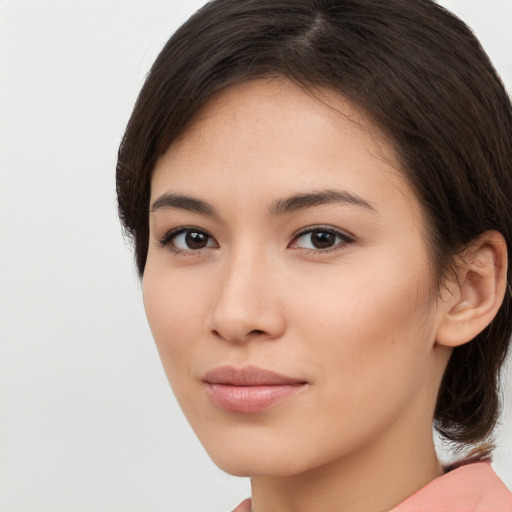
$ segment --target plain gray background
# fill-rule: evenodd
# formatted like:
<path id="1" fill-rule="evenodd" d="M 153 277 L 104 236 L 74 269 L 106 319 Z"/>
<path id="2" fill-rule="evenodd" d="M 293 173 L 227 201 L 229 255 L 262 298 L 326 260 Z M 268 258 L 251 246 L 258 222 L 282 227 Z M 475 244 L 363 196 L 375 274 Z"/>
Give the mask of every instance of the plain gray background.
<path id="1" fill-rule="evenodd" d="M 177 26 L 204 2 L 199 0 L 80 0 L 6 0 L 0 1 L 0 373 L 0 512 L 129 512 L 142 511 L 227 512 L 249 493 L 249 481 L 226 476 L 211 463 L 185 421 L 169 389 L 144 317 L 141 295 L 130 252 L 121 235 L 115 208 L 114 173 L 117 147 L 140 86 L 160 48 Z M 441 3 L 454 10 L 473 27 L 512 91 L 512 0 L 446 0 Z M 508 371 L 507 408 L 494 466 L 507 485 L 512 488 L 512 371 Z"/>

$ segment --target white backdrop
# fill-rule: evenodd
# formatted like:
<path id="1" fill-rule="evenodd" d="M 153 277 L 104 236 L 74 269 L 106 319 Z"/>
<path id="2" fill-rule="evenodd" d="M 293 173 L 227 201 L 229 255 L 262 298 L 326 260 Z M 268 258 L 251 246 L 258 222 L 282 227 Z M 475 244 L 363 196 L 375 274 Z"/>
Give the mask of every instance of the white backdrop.
<path id="1" fill-rule="evenodd" d="M 205 1 L 201 0 L 0 0 L 0 501 L 0 512 L 154 512 L 159 511 L 226 512 L 249 494 L 248 480 L 229 477 L 214 467 L 188 427 L 169 390 L 144 317 L 141 296 L 130 253 L 121 235 L 115 208 L 114 172 L 117 147 L 141 83 L 158 51 L 176 27 Z M 500 71 L 508 87 L 512 91 L 512 0 L 447 0 L 442 3 L 461 15 L 475 30 Z M 506 400 L 509 405 L 494 466 L 507 485 L 512 488 L 512 390 L 509 383 Z"/>

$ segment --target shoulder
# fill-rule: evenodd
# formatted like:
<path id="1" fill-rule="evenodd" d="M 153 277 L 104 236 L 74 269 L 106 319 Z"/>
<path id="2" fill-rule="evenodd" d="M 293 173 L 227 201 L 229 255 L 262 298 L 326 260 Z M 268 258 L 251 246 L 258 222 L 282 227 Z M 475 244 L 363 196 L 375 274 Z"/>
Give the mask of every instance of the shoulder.
<path id="1" fill-rule="evenodd" d="M 478 462 L 469 464 L 456 465 L 444 475 L 434 480 L 395 508 L 391 512 L 501 512 L 512 512 L 512 493 L 498 477 L 492 468 L 489 462 Z"/>

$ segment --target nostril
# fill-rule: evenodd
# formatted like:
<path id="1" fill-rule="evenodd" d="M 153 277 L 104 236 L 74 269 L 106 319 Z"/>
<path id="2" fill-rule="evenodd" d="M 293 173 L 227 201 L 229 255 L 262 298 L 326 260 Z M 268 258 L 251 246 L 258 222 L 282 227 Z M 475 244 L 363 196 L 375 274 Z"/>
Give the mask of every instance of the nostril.
<path id="1" fill-rule="evenodd" d="M 265 334 L 265 330 L 255 329 L 250 331 L 240 338 L 240 340 L 250 338 L 254 336 L 259 336 Z M 225 338 L 221 332 L 215 329 L 212 329 L 211 333 L 216 337 L 221 338 Z M 234 335 L 233 334 L 234 338 L 238 338 L 238 337 Z"/>

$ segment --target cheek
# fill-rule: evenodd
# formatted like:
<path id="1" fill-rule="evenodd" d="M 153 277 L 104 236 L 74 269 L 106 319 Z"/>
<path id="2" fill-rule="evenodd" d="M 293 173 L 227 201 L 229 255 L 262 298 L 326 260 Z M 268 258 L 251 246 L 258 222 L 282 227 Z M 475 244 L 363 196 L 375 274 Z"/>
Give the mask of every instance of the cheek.
<path id="1" fill-rule="evenodd" d="M 308 424 L 304 439 L 323 439 L 313 445 L 309 455 L 313 458 L 329 458 L 332 452 L 349 450 L 374 438 L 397 418 L 417 403 L 429 381 L 430 350 L 434 340 L 432 324 L 428 319 L 430 300 L 414 280 L 400 278 L 401 271 L 393 273 L 388 266 L 387 271 L 372 277 L 369 287 L 363 268 L 355 277 L 353 272 L 337 272 L 327 287 L 313 297 L 295 292 L 295 325 L 291 324 L 296 347 L 300 350 L 307 367 L 314 370 L 315 390 L 310 407 L 304 410 L 297 422 Z M 304 291 L 311 290 L 311 286 L 305 286 Z"/>
<path id="2" fill-rule="evenodd" d="M 180 273 L 172 274 L 154 266 L 148 265 L 143 278 L 143 293 L 145 312 L 161 359 L 168 378 L 173 386 L 179 377 L 177 370 L 182 370 L 192 367 L 194 349 L 202 335 L 205 323 L 205 299 L 208 295 L 203 287 L 186 276 Z"/>
<path id="3" fill-rule="evenodd" d="M 406 263 L 395 257 L 394 264 L 381 266 L 381 272 L 371 272 L 360 266 L 356 272 L 354 268 L 336 269 L 327 285 L 310 299 L 299 302 L 296 312 L 298 320 L 297 335 L 312 342 L 308 356 L 317 367 L 321 379 L 330 379 L 328 387 L 334 391 L 337 385 L 346 390 L 350 400 L 358 401 L 375 393 L 377 387 L 389 387 L 391 395 L 400 384 L 411 385 L 419 381 L 425 361 L 434 342 L 434 329 L 430 314 L 432 303 L 428 293 L 430 280 L 418 281 L 418 274 L 407 267 Z M 315 280 L 313 275 L 313 280 L 304 287 L 304 294 L 296 292 L 295 296 L 304 296 Z M 367 269 L 380 268 L 368 264 Z"/>

